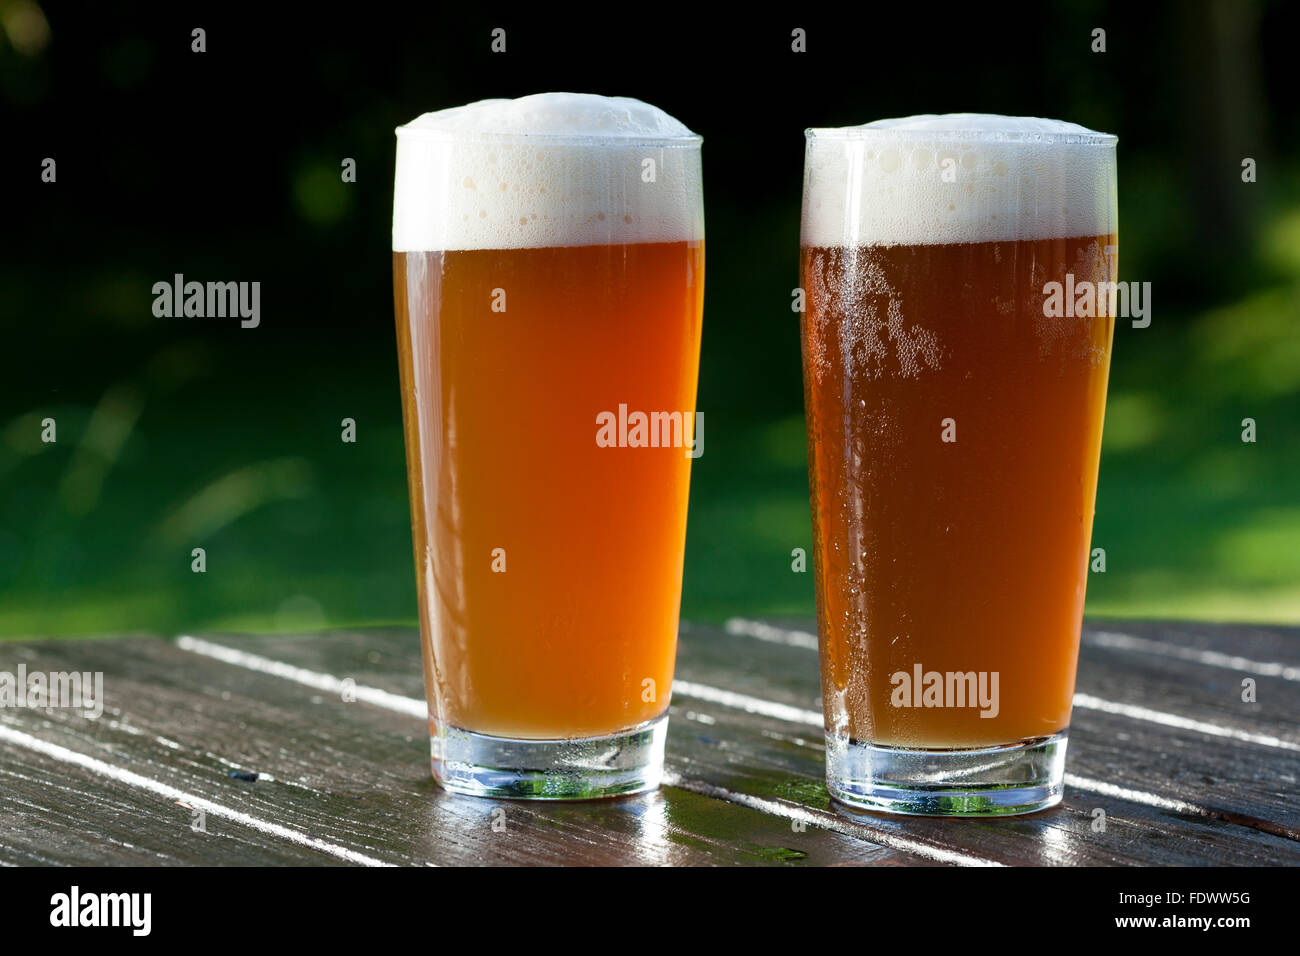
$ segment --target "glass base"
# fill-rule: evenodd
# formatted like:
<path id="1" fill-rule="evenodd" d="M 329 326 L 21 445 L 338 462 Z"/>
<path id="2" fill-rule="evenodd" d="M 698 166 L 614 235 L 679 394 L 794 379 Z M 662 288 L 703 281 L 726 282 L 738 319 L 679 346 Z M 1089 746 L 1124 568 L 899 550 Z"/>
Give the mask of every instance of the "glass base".
<path id="1" fill-rule="evenodd" d="M 610 736 L 568 739 L 534 740 L 490 736 L 430 721 L 433 778 L 451 792 L 484 797 L 550 800 L 588 799 L 626 795 L 656 789 L 661 781 L 668 716 L 664 716 Z"/>
<path id="2" fill-rule="evenodd" d="M 1061 800 L 1068 732 L 991 748 L 948 750 L 915 750 L 878 746 L 827 736 L 827 783 L 831 796 L 852 808 L 903 814 L 939 816 L 996 816 L 1029 813 L 1055 805 Z"/>

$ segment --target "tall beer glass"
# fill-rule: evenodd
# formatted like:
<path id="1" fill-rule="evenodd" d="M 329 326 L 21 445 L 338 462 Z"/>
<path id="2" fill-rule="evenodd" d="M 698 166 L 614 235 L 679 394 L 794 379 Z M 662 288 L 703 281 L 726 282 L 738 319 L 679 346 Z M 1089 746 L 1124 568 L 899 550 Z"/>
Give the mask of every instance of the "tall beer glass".
<path id="1" fill-rule="evenodd" d="M 802 336 L 829 790 L 841 802 L 864 808 L 920 814 L 1006 814 L 1037 810 L 1060 800 L 1083 607 L 1113 323 L 1106 301 L 1113 296 L 1117 238 L 1115 138 L 1063 122 L 978 115 L 920 116 L 808 133 L 800 263 L 806 299 Z"/>
<path id="2" fill-rule="evenodd" d="M 695 411 L 703 284 L 703 223 L 699 137 L 668 115 L 638 100 L 571 94 L 542 94 L 511 101 L 491 100 L 430 114 L 398 129 L 393 230 L 394 286 L 411 512 L 434 777 L 448 790 L 497 797 L 584 798 L 651 790 L 659 781 L 674 662 L 691 460 L 699 450 Z"/>

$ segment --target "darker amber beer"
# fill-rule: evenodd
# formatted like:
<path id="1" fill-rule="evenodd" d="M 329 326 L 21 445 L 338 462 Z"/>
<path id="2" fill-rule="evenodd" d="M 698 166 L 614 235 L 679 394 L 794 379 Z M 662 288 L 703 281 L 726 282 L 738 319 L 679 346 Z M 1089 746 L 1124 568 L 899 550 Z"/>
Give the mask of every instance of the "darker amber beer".
<path id="1" fill-rule="evenodd" d="M 703 244 L 697 139 L 664 113 L 637 101 L 550 93 L 517 101 L 491 101 L 425 117 L 400 131 L 393 267 L 412 523 L 435 776 L 444 786 L 465 792 L 505 796 L 578 797 L 634 792 L 657 784 L 674 664 L 692 447 L 702 308 Z M 674 415 L 682 427 L 653 445 L 600 426 L 621 412 Z M 647 157 L 655 162 L 654 180 L 643 177 Z"/>
<path id="2" fill-rule="evenodd" d="M 1113 324 L 1106 305 L 1115 275 L 1114 140 L 1067 124 L 966 116 L 918 118 L 846 130 L 810 131 L 801 270 L 807 301 L 802 327 L 819 629 L 830 788 L 838 798 L 864 807 L 923 813 L 1006 813 L 1037 809 L 1059 799 L 1082 617 Z M 1061 314 L 1052 290 L 1096 288 L 1104 299 L 1089 315 Z"/>

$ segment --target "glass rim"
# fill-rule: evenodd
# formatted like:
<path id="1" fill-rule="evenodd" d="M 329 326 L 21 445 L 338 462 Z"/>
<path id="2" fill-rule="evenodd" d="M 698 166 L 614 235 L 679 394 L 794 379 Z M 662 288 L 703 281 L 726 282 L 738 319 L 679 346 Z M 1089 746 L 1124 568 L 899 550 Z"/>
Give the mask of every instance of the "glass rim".
<path id="1" fill-rule="evenodd" d="M 475 144 L 496 143 L 507 145 L 527 145 L 644 147 L 681 148 L 699 147 L 704 138 L 699 134 L 671 137 L 649 137 L 637 135 L 604 135 L 589 133 L 540 133 L 509 131 L 454 131 L 413 127 L 404 125 L 394 128 L 397 138 L 409 137 L 447 143 L 459 142 Z"/>
<path id="2" fill-rule="evenodd" d="M 1119 137 L 1113 134 L 1092 132 L 1082 133 L 1058 133 L 1052 132 L 964 129 L 932 130 L 858 126 L 841 127 L 811 127 L 805 129 L 805 140 L 810 143 L 818 139 L 841 141 L 900 141 L 905 143 L 928 142 L 978 142 L 1035 145 L 1073 145 L 1116 146 Z"/>

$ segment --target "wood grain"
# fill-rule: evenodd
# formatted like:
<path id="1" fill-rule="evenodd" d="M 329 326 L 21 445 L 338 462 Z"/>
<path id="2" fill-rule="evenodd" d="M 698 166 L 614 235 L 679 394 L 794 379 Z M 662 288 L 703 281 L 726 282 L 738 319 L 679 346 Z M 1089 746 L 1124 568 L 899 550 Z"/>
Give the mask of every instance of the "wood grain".
<path id="1" fill-rule="evenodd" d="M 422 721 L 390 707 L 355 701 L 150 638 L 0 644 L 0 669 L 103 671 L 108 709 L 98 721 L 64 710 L 0 710 L 0 864 L 487 864 L 924 865 L 942 863 L 1093 865 L 1297 864 L 1300 860 L 1300 731 L 1300 634 L 1294 629 L 1099 621 L 1085 631 L 1076 703 L 1063 804 L 1042 814 L 998 820 L 899 818 L 847 811 L 829 800 L 824 784 L 817 660 L 808 621 L 733 622 L 726 628 L 683 625 L 671 715 L 667 783 L 658 793 L 612 801 L 554 804 L 485 801 L 442 793 L 430 780 Z M 417 635 L 408 630 L 378 629 L 307 636 L 209 636 L 214 643 L 418 701 L 423 699 Z M 1241 678 L 1256 680 L 1256 703 L 1241 701 Z M 205 832 L 193 830 L 195 800 L 203 803 Z"/>

